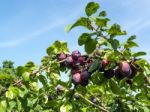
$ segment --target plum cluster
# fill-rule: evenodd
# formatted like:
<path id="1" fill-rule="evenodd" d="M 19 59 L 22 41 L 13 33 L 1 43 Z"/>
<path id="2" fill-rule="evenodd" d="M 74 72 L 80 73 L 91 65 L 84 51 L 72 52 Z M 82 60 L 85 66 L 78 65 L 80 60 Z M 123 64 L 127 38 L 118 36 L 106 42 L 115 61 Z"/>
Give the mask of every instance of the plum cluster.
<path id="1" fill-rule="evenodd" d="M 105 67 L 109 64 L 109 61 L 107 60 L 102 60 L 101 65 L 99 69 L 100 72 L 104 72 L 104 77 L 108 79 L 112 78 L 113 76 L 117 77 L 115 78 L 121 80 L 125 78 L 125 77 L 127 78 L 126 82 L 129 84 L 132 84 L 132 80 L 135 76 L 139 70 L 139 66 L 135 64 L 136 59 L 134 58 L 129 62 L 125 61 L 127 60 L 122 60 L 118 63 L 117 64 L 113 70 L 113 68 L 106 70 L 105 71 Z"/>
<path id="2" fill-rule="evenodd" d="M 62 52 L 59 54 L 58 54 L 57 58 L 60 62 L 61 60 L 61 66 L 66 67 L 72 70 L 71 71 L 72 82 L 76 85 L 80 84 L 78 85 L 84 86 L 88 85 L 89 79 L 91 76 L 93 71 L 91 72 L 89 72 L 89 69 L 90 67 L 93 63 L 92 58 L 87 55 L 81 55 L 81 54 L 77 49 L 70 54 L 66 54 Z M 121 60 L 115 67 L 107 69 L 109 68 L 107 67 L 110 63 L 109 60 L 105 59 L 102 59 L 99 65 L 99 72 L 103 72 L 105 78 L 110 79 L 115 76 L 116 78 L 120 80 L 126 77 L 127 77 L 126 83 L 127 82 L 128 84 L 132 84 L 132 78 L 136 75 L 138 70 L 136 69 L 138 68 L 136 64 L 135 63 L 136 60 L 134 59 L 131 60 L 131 62 L 127 62 L 126 60 Z"/>
<path id="3" fill-rule="evenodd" d="M 68 55 L 70 54 L 67 54 L 63 53 L 63 52 L 58 55 L 58 60 L 60 61 L 64 61 L 61 64 L 61 66 L 64 66 L 71 69 L 72 82 L 76 85 L 80 84 L 82 86 L 86 86 L 88 84 L 90 76 L 91 76 L 91 74 L 88 70 L 92 61 L 87 55 L 81 55 L 81 53 L 77 50 L 76 50 L 71 53 L 73 54 Z"/>

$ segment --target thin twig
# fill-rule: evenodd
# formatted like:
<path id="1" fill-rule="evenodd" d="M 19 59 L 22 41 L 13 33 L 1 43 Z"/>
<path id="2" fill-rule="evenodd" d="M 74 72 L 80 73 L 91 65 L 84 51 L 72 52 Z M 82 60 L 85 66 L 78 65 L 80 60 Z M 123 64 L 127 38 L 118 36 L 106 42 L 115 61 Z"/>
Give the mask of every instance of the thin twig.
<path id="1" fill-rule="evenodd" d="M 79 96 L 80 97 L 90 104 L 96 107 L 97 109 L 98 107 L 101 111 L 106 112 L 110 112 L 107 110 L 103 107 L 95 104 L 89 100 L 85 98 L 85 97 L 80 94 L 78 94 Z"/>

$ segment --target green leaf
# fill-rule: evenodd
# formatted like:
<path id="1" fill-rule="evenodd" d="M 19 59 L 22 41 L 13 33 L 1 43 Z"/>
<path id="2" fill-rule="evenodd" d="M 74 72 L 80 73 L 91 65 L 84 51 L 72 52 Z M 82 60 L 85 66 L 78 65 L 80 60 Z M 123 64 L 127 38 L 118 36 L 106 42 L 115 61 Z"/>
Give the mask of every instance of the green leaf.
<path id="1" fill-rule="evenodd" d="M 134 55 L 132 56 L 137 57 L 141 56 L 146 55 L 146 52 L 141 52 L 143 51 L 132 54 Z"/>
<path id="2" fill-rule="evenodd" d="M 94 2 L 89 2 L 91 3 L 88 3 L 85 9 L 85 11 L 87 15 L 87 16 L 91 16 L 92 14 L 96 13 L 96 11 L 100 8 L 99 4 Z"/>
<path id="3" fill-rule="evenodd" d="M 93 52 L 96 48 L 97 41 L 93 39 L 91 39 L 85 43 L 85 49 L 86 53 L 88 53 L 89 54 Z"/>
<path id="4" fill-rule="evenodd" d="M 138 44 L 135 42 L 131 41 L 127 41 L 127 43 L 125 43 L 124 47 L 127 48 L 138 47 Z"/>
<path id="5" fill-rule="evenodd" d="M 2 100 L 0 103 L 0 112 L 6 112 L 7 106 L 7 104 L 5 100 Z"/>
<path id="6" fill-rule="evenodd" d="M 98 69 L 100 64 L 100 60 L 98 59 L 94 60 L 94 61 L 90 67 L 89 70 L 89 72 L 93 72 L 97 70 Z"/>
<path id="7" fill-rule="evenodd" d="M 116 49 L 120 47 L 120 44 L 118 40 L 116 39 L 108 39 L 108 41 L 111 45 L 111 46 L 114 50 L 118 50 Z"/>
<path id="8" fill-rule="evenodd" d="M 8 108 L 10 111 L 15 107 L 16 103 L 15 101 L 10 101 L 9 104 L 9 108 Z"/>
<path id="9" fill-rule="evenodd" d="M 13 80 L 15 77 L 12 75 L 4 73 L 0 73 L 0 80 Z"/>
<path id="10" fill-rule="evenodd" d="M 41 75 L 38 76 L 39 81 L 43 84 L 43 86 L 47 87 L 47 78 L 46 80 L 45 76 Z"/>
<path id="11" fill-rule="evenodd" d="M 137 36 L 133 35 L 129 37 L 127 41 L 131 41 L 137 38 L 135 37 Z"/>
<path id="12" fill-rule="evenodd" d="M 5 95 L 6 95 L 7 98 L 12 99 L 13 99 L 19 95 L 19 89 L 16 87 L 10 86 L 8 90 Z"/>
<path id="13" fill-rule="evenodd" d="M 74 28 L 78 26 L 81 26 L 86 28 L 90 30 L 93 30 L 93 27 L 91 25 L 91 20 L 90 22 L 89 18 L 82 17 L 78 19 L 72 26 L 70 24 L 67 28 L 67 32 L 68 32 Z"/>
<path id="14" fill-rule="evenodd" d="M 109 85 L 111 89 L 111 91 L 115 94 L 120 95 L 122 93 L 120 88 L 116 82 L 112 80 L 109 81 Z"/>
<path id="15" fill-rule="evenodd" d="M 99 16 L 105 17 L 107 15 L 106 11 L 101 11 L 99 14 Z"/>
<path id="16" fill-rule="evenodd" d="M 69 51 L 67 47 L 67 43 L 62 41 L 55 41 L 51 46 L 47 48 L 47 54 L 53 56 L 51 55 L 55 55 L 61 52 L 68 53 L 68 51 Z"/>
<path id="17" fill-rule="evenodd" d="M 68 25 L 65 27 L 65 31 L 67 34 L 70 30 L 72 26 L 72 24 Z"/>
<path id="18" fill-rule="evenodd" d="M 126 31 L 122 31 L 120 25 L 116 24 L 113 24 L 109 30 L 108 31 L 109 35 L 110 33 L 112 38 L 113 37 L 116 35 L 126 35 Z"/>
<path id="19" fill-rule="evenodd" d="M 26 72 L 25 73 L 24 72 L 22 76 L 24 80 L 25 81 L 30 81 L 30 73 Z"/>
<path id="20" fill-rule="evenodd" d="M 78 42 L 78 43 L 81 47 L 83 45 L 88 41 L 90 40 L 88 39 L 91 39 L 90 35 L 88 33 L 84 33 L 79 37 Z"/>
<path id="21" fill-rule="evenodd" d="M 97 18 L 96 21 L 96 25 L 99 26 L 103 27 L 107 26 L 107 22 L 110 20 L 107 18 Z"/>

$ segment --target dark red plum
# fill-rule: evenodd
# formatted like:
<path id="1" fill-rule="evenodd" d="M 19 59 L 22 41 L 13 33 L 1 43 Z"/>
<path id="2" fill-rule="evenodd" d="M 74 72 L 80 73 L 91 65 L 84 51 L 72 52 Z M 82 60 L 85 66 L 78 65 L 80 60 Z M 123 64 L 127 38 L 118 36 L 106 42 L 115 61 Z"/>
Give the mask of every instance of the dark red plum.
<path id="1" fill-rule="evenodd" d="M 65 59 L 67 58 L 65 57 L 67 57 L 65 53 L 63 53 L 63 52 L 58 55 L 58 60 L 61 61 Z"/>
<path id="2" fill-rule="evenodd" d="M 119 70 L 125 77 L 131 75 L 132 73 L 132 71 L 128 62 L 126 61 L 121 61 L 119 64 L 119 69 L 118 67 Z"/>
<path id="3" fill-rule="evenodd" d="M 116 79 L 122 80 L 122 79 L 126 77 L 121 73 L 119 69 L 117 69 L 119 68 L 115 69 L 114 73 L 115 71 L 115 75 Z"/>
<path id="4" fill-rule="evenodd" d="M 74 84 L 79 84 L 81 81 L 81 74 L 79 73 L 75 73 L 74 75 L 73 73 L 72 80 Z"/>
<path id="5" fill-rule="evenodd" d="M 81 55 L 81 53 L 77 50 L 76 50 L 72 52 L 72 57 L 74 60 L 78 60 L 78 59 Z"/>
<path id="6" fill-rule="evenodd" d="M 109 69 L 105 71 L 104 72 L 104 77 L 108 79 L 112 78 L 114 75 L 114 70 L 113 69 Z"/>
<path id="7" fill-rule="evenodd" d="M 78 58 L 78 62 L 81 64 L 79 65 L 84 65 L 85 63 L 86 57 L 82 56 L 81 56 Z"/>

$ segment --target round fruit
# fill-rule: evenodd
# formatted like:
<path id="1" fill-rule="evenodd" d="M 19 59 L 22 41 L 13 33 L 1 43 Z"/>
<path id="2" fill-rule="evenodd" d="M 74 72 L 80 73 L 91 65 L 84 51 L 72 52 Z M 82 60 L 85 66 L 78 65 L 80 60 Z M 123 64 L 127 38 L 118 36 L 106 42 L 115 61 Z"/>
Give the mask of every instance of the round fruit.
<path id="1" fill-rule="evenodd" d="M 95 104 L 97 103 L 97 99 L 95 97 L 91 97 L 91 102 Z"/>
<path id="2" fill-rule="evenodd" d="M 108 79 L 112 78 L 114 75 L 114 70 L 113 69 L 109 69 L 105 71 L 104 72 L 104 77 Z"/>
<path id="3" fill-rule="evenodd" d="M 79 73 L 75 73 L 74 75 L 73 73 L 72 80 L 74 84 L 79 84 L 81 81 L 81 74 Z"/>
<path id="4" fill-rule="evenodd" d="M 106 59 L 103 59 L 101 63 L 102 67 L 105 68 L 109 63 L 110 62 Z"/>
<path id="5" fill-rule="evenodd" d="M 81 53 L 77 50 L 76 50 L 72 52 L 72 57 L 74 60 L 78 60 L 78 59 L 81 55 Z"/>
<path id="6" fill-rule="evenodd" d="M 100 72 L 104 72 L 105 68 L 109 63 L 110 62 L 106 59 L 103 59 L 101 62 L 99 69 Z"/>
<path id="7" fill-rule="evenodd" d="M 124 76 L 128 76 L 131 75 L 132 71 L 128 62 L 126 61 L 121 61 L 119 64 L 119 70 Z"/>
<path id="8" fill-rule="evenodd" d="M 72 57 L 73 56 L 68 56 L 65 60 L 64 65 L 67 67 L 71 68 L 74 61 Z"/>
<path id="9" fill-rule="evenodd" d="M 89 79 L 91 75 L 87 70 L 83 71 L 81 73 L 81 80 L 80 84 L 81 86 L 85 86 L 88 85 Z"/>
<path id="10" fill-rule="evenodd" d="M 49 101 L 54 99 L 54 96 L 52 95 L 48 95 L 48 99 Z"/>
<path id="11" fill-rule="evenodd" d="M 127 77 L 131 79 L 134 78 L 138 71 L 138 68 L 137 70 L 136 65 L 132 64 L 130 65 L 132 72 L 132 73 Z"/>
<path id="12" fill-rule="evenodd" d="M 91 74 L 87 71 L 86 70 L 82 72 L 81 73 L 81 80 L 83 81 L 88 80 Z"/>
<path id="13" fill-rule="evenodd" d="M 61 52 L 58 56 L 58 60 L 61 61 L 65 59 L 66 59 L 66 54 L 62 52 L 62 54 Z"/>
<path id="14" fill-rule="evenodd" d="M 86 57 L 82 56 L 81 56 L 78 58 L 78 62 L 81 64 L 79 65 L 84 65 L 85 63 Z"/>
<path id="15" fill-rule="evenodd" d="M 62 92 L 64 89 L 65 88 L 61 85 L 57 85 L 56 88 L 55 88 L 57 92 Z"/>
<path id="16" fill-rule="evenodd" d="M 115 75 L 116 79 L 119 79 L 120 80 L 124 78 L 125 76 L 121 73 L 119 69 L 117 69 L 119 68 L 115 69 L 114 73 L 115 71 Z"/>

